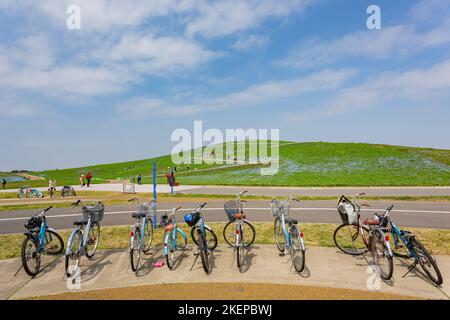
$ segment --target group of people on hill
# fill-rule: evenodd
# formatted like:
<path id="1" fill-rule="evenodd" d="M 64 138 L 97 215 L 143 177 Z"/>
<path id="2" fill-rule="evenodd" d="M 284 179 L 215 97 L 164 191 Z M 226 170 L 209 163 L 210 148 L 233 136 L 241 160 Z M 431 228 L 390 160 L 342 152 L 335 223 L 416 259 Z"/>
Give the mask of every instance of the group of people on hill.
<path id="1" fill-rule="evenodd" d="M 82 174 L 80 177 L 80 183 L 81 187 L 88 186 L 86 187 L 90 187 L 91 181 L 93 176 L 92 172 L 90 172 L 86 174 L 86 176 Z"/>

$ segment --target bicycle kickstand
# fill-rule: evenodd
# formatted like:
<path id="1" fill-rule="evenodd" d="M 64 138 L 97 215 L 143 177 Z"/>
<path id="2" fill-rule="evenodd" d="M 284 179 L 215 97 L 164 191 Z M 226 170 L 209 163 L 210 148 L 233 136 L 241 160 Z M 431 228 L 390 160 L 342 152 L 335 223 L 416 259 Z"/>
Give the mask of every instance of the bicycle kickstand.
<path id="1" fill-rule="evenodd" d="M 14 275 L 14 277 L 17 276 L 17 275 L 19 272 L 23 267 L 23 266 L 22 264 Z"/>
<path id="2" fill-rule="evenodd" d="M 402 276 L 402 278 L 406 277 L 412 270 L 416 268 L 417 262 L 418 261 L 413 261 L 415 262 L 408 267 L 408 271 Z"/>

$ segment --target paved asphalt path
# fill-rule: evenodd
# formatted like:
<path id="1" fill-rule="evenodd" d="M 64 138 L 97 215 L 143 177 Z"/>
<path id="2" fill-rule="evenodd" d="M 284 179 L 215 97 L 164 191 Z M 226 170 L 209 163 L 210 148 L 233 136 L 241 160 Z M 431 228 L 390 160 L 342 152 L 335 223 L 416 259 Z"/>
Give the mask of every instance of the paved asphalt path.
<path id="1" fill-rule="evenodd" d="M 371 208 L 362 211 L 362 219 L 368 217 L 375 212 L 383 212 L 383 209 L 394 203 L 395 207 L 390 215 L 396 223 L 404 227 L 417 227 L 450 229 L 450 203 L 440 202 L 402 202 L 370 201 Z M 315 223 L 340 223 L 340 218 L 336 208 L 336 201 L 302 201 L 298 203 L 292 203 L 291 216 L 298 218 L 300 222 Z M 19 233 L 24 231 L 24 224 L 27 218 L 40 210 L 35 209 L 31 210 L 0 211 L 0 234 Z M 74 220 L 81 219 L 81 208 L 53 208 L 46 215 L 51 226 L 60 229 L 71 228 Z M 126 204 L 119 205 L 107 205 L 104 218 L 101 226 L 114 225 L 129 225 L 133 223 L 131 216 L 134 207 Z M 248 220 L 255 222 L 269 222 L 273 221 L 270 211 L 269 200 L 249 200 L 244 207 Z M 223 206 L 223 201 L 211 199 L 202 211 L 207 222 L 227 222 Z M 158 204 L 158 216 L 163 211 L 173 207 L 182 206 L 182 210 L 177 215 L 178 221 L 183 221 L 182 216 L 201 203 L 197 202 L 187 202 L 183 201 L 177 202 L 175 198 L 173 204 L 165 203 Z"/>

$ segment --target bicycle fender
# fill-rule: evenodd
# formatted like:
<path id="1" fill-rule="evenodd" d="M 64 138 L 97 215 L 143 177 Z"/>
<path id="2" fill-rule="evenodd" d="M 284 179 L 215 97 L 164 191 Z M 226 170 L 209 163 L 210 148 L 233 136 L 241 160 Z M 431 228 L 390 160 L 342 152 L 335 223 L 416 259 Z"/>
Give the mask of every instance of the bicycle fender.
<path id="1" fill-rule="evenodd" d="M 391 248 L 390 245 L 389 241 L 386 241 L 385 233 L 381 230 L 378 230 L 378 231 L 385 240 L 384 239 L 387 249 L 388 249 L 388 253 L 391 258 L 393 257 L 393 253 Z"/>
<path id="2" fill-rule="evenodd" d="M 51 231 L 58 234 L 57 230 L 51 227 L 47 227 L 47 231 Z"/>
<path id="3" fill-rule="evenodd" d="M 164 255 L 167 255 L 168 253 L 168 247 L 169 235 L 172 233 L 170 232 L 168 233 L 167 234 L 164 241 Z"/>

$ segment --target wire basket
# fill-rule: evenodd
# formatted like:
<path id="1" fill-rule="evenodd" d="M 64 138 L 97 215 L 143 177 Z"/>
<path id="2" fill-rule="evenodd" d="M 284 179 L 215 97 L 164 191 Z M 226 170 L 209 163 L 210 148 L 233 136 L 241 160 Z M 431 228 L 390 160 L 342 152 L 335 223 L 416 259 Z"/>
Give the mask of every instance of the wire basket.
<path id="1" fill-rule="evenodd" d="M 149 207 L 148 203 L 142 203 L 141 205 L 140 203 L 137 211 L 138 213 L 142 213 L 146 215 L 147 215 L 149 211 Z"/>
<path id="2" fill-rule="evenodd" d="M 271 202 L 271 206 L 272 216 L 275 217 L 279 216 L 283 212 L 285 216 L 289 216 L 290 212 L 290 204 L 288 203 L 283 204 L 278 201 L 279 200 L 274 200 Z"/>
<path id="3" fill-rule="evenodd" d="M 239 213 L 239 209 L 236 200 L 230 200 L 224 204 L 224 208 L 227 216 L 230 222 L 233 222 L 237 219 L 233 217 L 235 216 L 234 215 Z"/>
<path id="4" fill-rule="evenodd" d="M 104 213 L 104 204 L 100 202 L 94 205 L 85 205 L 82 207 L 84 220 L 88 220 L 90 216 L 92 221 L 93 222 L 99 222 L 103 219 Z"/>

